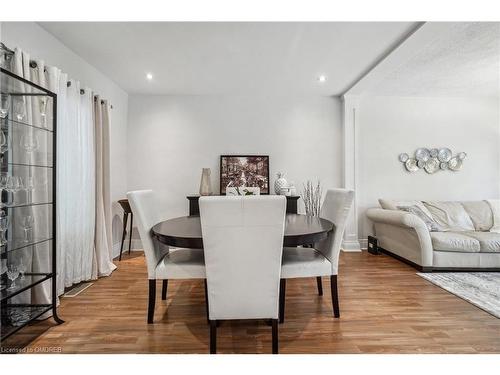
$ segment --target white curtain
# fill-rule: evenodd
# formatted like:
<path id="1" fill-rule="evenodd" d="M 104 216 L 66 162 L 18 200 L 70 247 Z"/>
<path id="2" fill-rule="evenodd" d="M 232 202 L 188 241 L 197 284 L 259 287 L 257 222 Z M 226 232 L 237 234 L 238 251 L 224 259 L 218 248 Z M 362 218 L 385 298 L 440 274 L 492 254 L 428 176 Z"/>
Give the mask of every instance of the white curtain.
<path id="1" fill-rule="evenodd" d="M 101 100 L 99 96 L 95 96 L 94 112 L 96 171 L 96 215 L 95 248 L 94 260 L 95 262 L 95 272 L 93 276 L 108 276 L 116 267 L 110 260 L 112 257 L 112 219 L 111 212 L 110 183 L 109 137 L 109 106 L 106 100 Z"/>
<path id="2" fill-rule="evenodd" d="M 78 81 L 72 80 L 68 82 L 68 76 L 56 67 L 46 66 L 42 60 L 34 60 L 36 64 L 30 65 L 30 55 L 16 48 L 12 69 L 14 73 L 50 90 L 57 94 L 57 244 L 57 287 L 58 295 L 62 294 L 65 288 L 79 282 L 110 274 L 117 267 L 112 263 L 110 214 L 111 204 L 109 197 L 109 118 L 108 106 L 95 101 L 91 89 L 82 87 Z M 29 262 L 29 266 L 34 272 L 50 269 L 50 253 L 33 250 Z M 41 101 L 26 97 L 25 102 L 27 121 L 44 124 L 44 119 L 39 117 Z M 51 222 L 51 211 L 35 212 L 34 236 L 47 232 Z M 35 164 L 44 158 L 47 150 L 51 151 L 50 137 L 41 136 L 37 132 L 40 144 L 38 151 L 32 153 L 30 163 Z M 50 299 L 50 282 L 45 282 L 32 291 L 31 300 L 38 303 L 47 303 Z M 50 200 L 48 189 L 35 189 L 31 199 L 38 202 Z M 41 176 L 41 181 L 50 184 L 51 175 Z M 19 298 L 26 300 L 28 296 L 25 294 Z M 46 116 L 50 119 L 51 113 L 47 112 Z"/>

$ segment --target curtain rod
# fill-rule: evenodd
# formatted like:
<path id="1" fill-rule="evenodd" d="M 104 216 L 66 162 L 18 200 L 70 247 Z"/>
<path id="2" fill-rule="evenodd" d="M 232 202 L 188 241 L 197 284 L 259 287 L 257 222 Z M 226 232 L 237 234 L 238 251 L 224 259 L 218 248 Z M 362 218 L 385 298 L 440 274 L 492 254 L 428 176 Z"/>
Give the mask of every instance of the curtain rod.
<path id="1" fill-rule="evenodd" d="M 81 95 L 85 94 L 85 90 L 84 89 L 80 89 L 80 93 Z M 67 87 L 70 87 L 71 85 L 71 81 L 67 81 Z M 98 98 L 96 97 L 98 96 L 94 95 L 94 101 Z M 104 104 L 104 100 L 101 100 L 101 104 Z M 113 109 L 113 105 L 111 103 L 110 108 Z"/>
<path id="2" fill-rule="evenodd" d="M 1 51 L 5 54 L 10 55 L 14 55 L 15 52 L 7 47 L 3 42 L 0 42 L 0 51 Z M 37 62 L 34 60 L 30 60 L 29 65 L 32 69 L 37 68 Z M 85 94 L 85 90 L 84 89 L 80 89 L 80 93 L 81 95 Z M 71 81 L 67 81 L 67 87 L 71 87 Z M 44 72 L 48 72 L 45 66 L 44 68 Z M 113 105 L 111 103 L 110 108 L 113 109 Z M 104 104 L 104 101 L 101 101 L 101 104 Z"/>

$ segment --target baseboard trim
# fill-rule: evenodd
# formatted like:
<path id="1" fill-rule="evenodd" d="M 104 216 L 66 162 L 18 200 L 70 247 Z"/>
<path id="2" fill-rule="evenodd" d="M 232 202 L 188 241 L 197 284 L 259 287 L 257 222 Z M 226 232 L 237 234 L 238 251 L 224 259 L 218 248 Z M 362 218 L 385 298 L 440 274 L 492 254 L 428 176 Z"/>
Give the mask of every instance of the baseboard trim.
<path id="1" fill-rule="evenodd" d="M 343 252 L 361 252 L 361 248 L 360 243 L 358 240 L 350 240 L 348 241 L 344 240 L 341 247 Z"/>
<path id="2" fill-rule="evenodd" d="M 140 239 L 132 239 L 131 247 L 131 251 L 143 251 L 142 246 Z M 113 244 L 113 252 L 112 250 L 113 259 L 119 257 L 121 242 L 120 242 Z M 129 250 L 128 243 L 129 245 L 128 239 L 124 242 L 124 246 L 123 253 L 128 253 L 128 248 Z"/>
<path id="3" fill-rule="evenodd" d="M 419 271 L 423 273 L 442 272 L 500 272 L 500 268 L 481 268 L 459 267 L 435 267 L 423 266 L 419 265 L 400 256 L 378 246 L 378 251 L 382 253 L 390 256 L 411 266 Z"/>

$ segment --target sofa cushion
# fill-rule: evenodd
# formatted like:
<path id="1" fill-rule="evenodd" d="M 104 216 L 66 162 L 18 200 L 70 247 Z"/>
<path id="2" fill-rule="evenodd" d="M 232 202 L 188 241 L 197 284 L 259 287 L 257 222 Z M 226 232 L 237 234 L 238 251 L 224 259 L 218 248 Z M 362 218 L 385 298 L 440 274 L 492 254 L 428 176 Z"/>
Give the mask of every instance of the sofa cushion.
<path id="1" fill-rule="evenodd" d="M 476 231 L 488 231 L 492 228 L 493 224 L 493 215 L 492 210 L 490 206 L 487 201 L 483 200 L 484 201 L 475 201 L 461 202 L 462 205 L 472 221 Z"/>
<path id="2" fill-rule="evenodd" d="M 382 199 L 378 199 L 379 203 L 381 207 L 381 208 L 391 210 L 399 210 L 401 206 L 402 207 L 408 207 L 415 206 L 421 209 L 427 216 L 432 217 L 432 215 L 430 211 L 426 208 L 424 204 L 420 201 L 412 200 L 414 201 L 398 201 Z"/>
<path id="3" fill-rule="evenodd" d="M 441 251 L 466 252 L 480 252 L 480 242 L 476 239 L 466 235 L 460 231 L 460 233 L 454 232 L 431 232 L 430 234 L 433 247 L 434 250 Z"/>
<path id="4" fill-rule="evenodd" d="M 475 229 L 471 219 L 460 202 L 444 202 L 428 201 L 423 202 L 425 206 L 431 213 L 433 219 L 440 226 L 442 231 L 474 231 Z"/>
<path id="5" fill-rule="evenodd" d="M 500 253 L 500 234 L 491 232 L 467 232 L 466 235 L 479 241 L 480 247 L 480 252 L 489 253 Z"/>

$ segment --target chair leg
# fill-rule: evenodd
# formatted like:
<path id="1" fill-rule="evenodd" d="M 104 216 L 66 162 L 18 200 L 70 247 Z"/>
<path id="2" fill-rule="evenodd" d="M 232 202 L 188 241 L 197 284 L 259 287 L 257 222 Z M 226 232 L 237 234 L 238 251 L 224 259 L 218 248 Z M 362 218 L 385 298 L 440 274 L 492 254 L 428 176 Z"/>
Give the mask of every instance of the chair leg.
<path id="1" fill-rule="evenodd" d="M 210 322 L 209 317 L 209 307 L 208 294 L 207 281 L 208 280 L 204 279 L 204 283 L 205 297 L 206 314 L 207 322 Z"/>
<path id="2" fill-rule="evenodd" d="M 332 275 L 330 276 L 331 286 L 331 291 L 333 307 L 334 316 L 335 318 L 339 318 L 340 317 L 339 304 L 338 287 L 337 282 L 337 275 Z"/>
<path id="3" fill-rule="evenodd" d="M 129 249 L 128 253 L 130 256 L 131 249 L 131 245 L 133 230 L 132 232 L 133 228 L 133 215 L 131 212 L 130 232 L 129 237 Z"/>
<path id="4" fill-rule="evenodd" d="M 316 277 L 318 293 L 319 296 L 322 296 L 323 294 L 322 278 L 319 276 L 317 277 Z"/>
<path id="5" fill-rule="evenodd" d="M 123 222 L 123 232 L 122 237 L 120 250 L 119 261 L 121 261 L 124 242 L 126 235 L 126 229 L 128 216 L 127 213 L 124 213 Z"/>
<path id="6" fill-rule="evenodd" d="M 279 322 L 280 324 L 284 323 L 285 307 L 286 284 L 286 279 L 280 279 L 280 284 L 279 305 Z"/>
<path id="7" fill-rule="evenodd" d="M 166 300 L 167 298 L 168 281 L 168 279 L 164 279 L 162 283 L 162 300 Z"/>
<path id="8" fill-rule="evenodd" d="M 155 304 L 156 288 L 156 280 L 151 280 L 150 278 L 149 283 L 149 292 L 148 313 L 148 324 L 152 324 L 153 323 L 154 315 Z"/>
<path id="9" fill-rule="evenodd" d="M 210 320 L 210 354 L 216 354 L 216 346 L 217 328 L 217 324 L 216 320 Z"/>
<path id="10" fill-rule="evenodd" d="M 278 327 L 278 319 L 273 319 L 272 322 L 272 354 L 278 354 L 279 350 L 279 346 Z"/>

